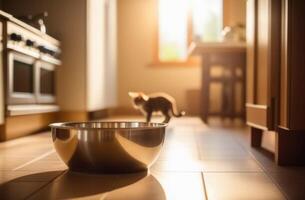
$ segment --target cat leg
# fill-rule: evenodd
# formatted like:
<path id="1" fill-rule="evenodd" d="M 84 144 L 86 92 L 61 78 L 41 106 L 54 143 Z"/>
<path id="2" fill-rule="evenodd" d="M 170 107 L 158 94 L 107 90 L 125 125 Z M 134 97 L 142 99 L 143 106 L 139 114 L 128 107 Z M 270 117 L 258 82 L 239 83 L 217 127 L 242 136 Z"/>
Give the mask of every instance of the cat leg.
<path id="1" fill-rule="evenodd" d="M 168 113 L 163 115 L 165 116 L 165 118 L 163 122 L 164 123 L 168 123 L 170 121 L 171 117 Z"/>
<path id="2" fill-rule="evenodd" d="M 146 122 L 149 123 L 151 119 L 152 113 L 153 112 L 147 112 L 146 117 Z"/>

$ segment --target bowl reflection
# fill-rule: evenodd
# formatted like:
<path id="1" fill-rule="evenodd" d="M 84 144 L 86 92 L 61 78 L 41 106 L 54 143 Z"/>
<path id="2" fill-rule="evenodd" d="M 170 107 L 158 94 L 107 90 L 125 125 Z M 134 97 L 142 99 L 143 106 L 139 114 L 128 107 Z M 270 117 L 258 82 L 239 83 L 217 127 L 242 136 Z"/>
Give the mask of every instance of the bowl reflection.
<path id="1" fill-rule="evenodd" d="M 68 166 L 70 170 L 75 171 L 90 172 L 113 173 L 125 173 L 136 172 L 146 170 L 153 164 L 161 150 L 165 136 L 165 130 L 166 124 L 156 123 L 132 122 L 82 122 L 78 123 L 59 123 L 51 124 L 52 132 L 52 136 L 55 148 L 60 157 Z"/>

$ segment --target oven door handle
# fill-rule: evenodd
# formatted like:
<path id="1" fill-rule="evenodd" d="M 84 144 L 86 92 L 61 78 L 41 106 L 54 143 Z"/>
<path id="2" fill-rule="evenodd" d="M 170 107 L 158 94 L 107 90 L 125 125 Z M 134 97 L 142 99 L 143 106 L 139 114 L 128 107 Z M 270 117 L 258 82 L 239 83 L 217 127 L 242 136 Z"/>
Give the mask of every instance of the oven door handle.
<path id="1" fill-rule="evenodd" d="M 32 51 L 33 50 L 28 50 L 21 47 L 13 47 L 7 46 L 8 54 L 16 52 L 16 53 L 20 53 L 33 58 L 43 60 L 41 61 L 47 62 L 54 65 L 61 65 L 62 63 L 61 61 L 55 58 L 53 58 L 49 56 L 40 54 L 40 53 Z"/>
<path id="2" fill-rule="evenodd" d="M 62 64 L 63 63 L 59 60 L 55 58 L 49 56 L 43 55 L 40 56 L 40 60 L 41 60 L 45 62 L 49 63 L 53 65 L 57 65 L 58 66 Z"/>

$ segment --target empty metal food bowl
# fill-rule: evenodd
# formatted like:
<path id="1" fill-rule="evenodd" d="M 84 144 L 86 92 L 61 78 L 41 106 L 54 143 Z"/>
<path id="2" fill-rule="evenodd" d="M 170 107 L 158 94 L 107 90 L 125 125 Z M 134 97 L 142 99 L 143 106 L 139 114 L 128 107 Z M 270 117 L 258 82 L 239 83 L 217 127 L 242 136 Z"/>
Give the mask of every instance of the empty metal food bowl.
<path id="1" fill-rule="evenodd" d="M 160 123 L 128 122 L 80 122 L 78 123 L 55 123 L 50 125 L 52 132 L 52 136 L 55 148 L 60 157 L 68 166 L 70 170 L 75 171 L 105 173 L 128 173 L 146 170 L 153 164 L 159 154 L 164 141 L 166 124 Z"/>

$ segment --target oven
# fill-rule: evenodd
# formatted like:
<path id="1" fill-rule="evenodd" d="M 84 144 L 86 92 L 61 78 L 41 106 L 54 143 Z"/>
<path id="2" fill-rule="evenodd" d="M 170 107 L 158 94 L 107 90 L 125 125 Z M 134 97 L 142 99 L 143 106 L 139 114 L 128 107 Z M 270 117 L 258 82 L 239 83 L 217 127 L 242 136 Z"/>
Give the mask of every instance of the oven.
<path id="1" fill-rule="evenodd" d="M 4 43 L 4 67 L 6 74 L 5 78 L 6 98 L 6 116 L 13 116 L 39 113 L 54 112 L 60 110 L 56 102 L 56 75 L 57 67 L 62 64 L 59 58 L 60 50 L 58 41 L 46 35 L 36 31 L 30 27 L 27 29 L 27 25 L 20 26 L 17 24 L 11 22 L 7 22 L 6 33 Z"/>
<path id="2" fill-rule="evenodd" d="M 56 73 L 55 75 L 56 64 L 50 61 L 44 60 L 34 55 L 29 55 L 12 50 L 8 54 L 8 87 L 7 98 L 8 105 L 27 104 L 51 104 L 56 102 L 55 79 Z"/>
<path id="3" fill-rule="evenodd" d="M 8 79 L 7 84 L 7 101 L 9 105 L 16 104 L 31 104 L 36 103 L 36 76 L 37 72 L 36 67 L 36 59 L 35 57 L 24 54 L 11 50 L 8 54 L 8 66 L 7 70 L 8 74 L 7 75 Z"/>
<path id="4" fill-rule="evenodd" d="M 55 103 L 56 99 L 55 82 L 55 77 L 56 75 L 55 70 L 56 66 L 52 63 L 40 60 L 36 62 L 36 97 L 37 103 Z"/>

